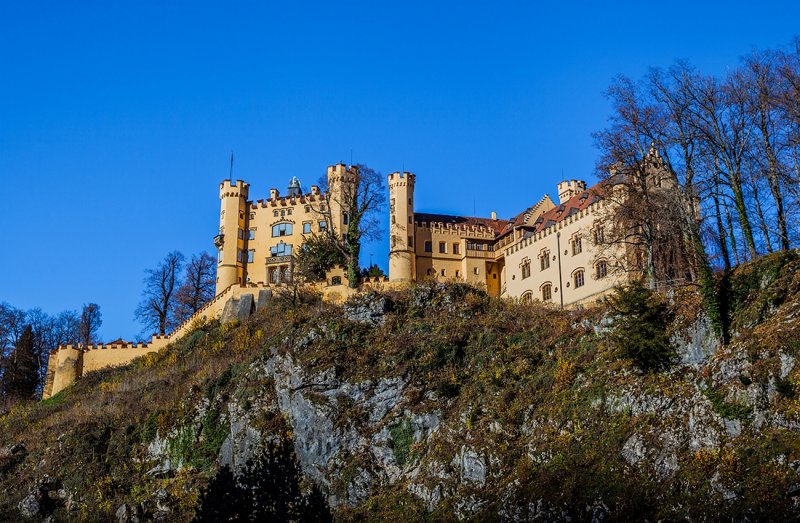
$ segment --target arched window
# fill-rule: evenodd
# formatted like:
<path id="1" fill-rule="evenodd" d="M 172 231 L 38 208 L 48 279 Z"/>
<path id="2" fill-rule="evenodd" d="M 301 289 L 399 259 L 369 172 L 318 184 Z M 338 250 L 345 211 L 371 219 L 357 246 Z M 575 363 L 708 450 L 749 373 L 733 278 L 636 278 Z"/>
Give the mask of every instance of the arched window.
<path id="1" fill-rule="evenodd" d="M 550 283 L 546 283 L 541 286 L 542 300 L 544 302 L 550 302 L 552 299 L 552 286 Z"/>
<path id="2" fill-rule="evenodd" d="M 585 270 L 581 269 L 575 272 L 573 277 L 574 281 L 574 285 L 576 289 L 583 286 L 585 281 L 584 276 L 584 271 Z"/>
<path id="3" fill-rule="evenodd" d="M 532 298 L 533 296 L 532 291 L 528 291 L 524 293 L 523 293 L 521 297 L 521 301 L 526 304 L 530 304 L 532 302 Z"/>
<path id="4" fill-rule="evenodd" d="M 540 255 L 540 262 L 541 270 L 543 271 L 549 268 L 550 266 L 550 254 L 548 250 L 543 250 Z"/>
<path id="5" fill-rule="evenodd" d="M 291 223 L 281 223 L 273 226 L 272 229 L 272 237 L 279 237 L 292 235 L 293 228 Z"/>
<path id="6" fill-rule="evenodd" d="M 531 264 L 530 259 L 526 258 L 524 258 L 520 266 L 521 267 L 522 279 L 525 279 L 531 276 Z"/>
<path id="7" fill-rule="evenodd" d="M 594 235 L 594 245 L 600 245 L 605 243 L 604 230 L 603 225 L 599 224 L 595 228 L 593 233 Z"/>
<path id="8" fill-rule="evenodd" d="M 607 263 L 605 260 L 601 260 L 596 263 L 595 267 L 596 271 L 596 279 L 601 279 L 607 276 Z"/>
<path id="9" fill-rule="evenodd" d="M 573 237 L 571 241 L 572 245 L 572 254 L 573 256 L 578 254 L 582 252 L 582 248 L 581 237 L 577 235 Z"/>

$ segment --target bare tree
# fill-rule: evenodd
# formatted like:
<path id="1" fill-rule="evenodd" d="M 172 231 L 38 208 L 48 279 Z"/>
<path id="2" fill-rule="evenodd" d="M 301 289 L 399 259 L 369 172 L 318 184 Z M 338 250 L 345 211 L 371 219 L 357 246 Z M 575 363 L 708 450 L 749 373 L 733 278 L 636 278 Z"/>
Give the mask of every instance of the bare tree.
<path id="1" fill-rule="evenodd" d="M 183 282 L 176 292 L 176 322 L 181 323 L 190 317 L 199 310 L 214 297 L 215 292 L 216 260 L 206 251 L 192 257 L 186 267 L 186 271 Z"/>
<path id="2" fill-rule="evenodd" d="M 628 78 L 620 77 L 608 91 L 614 111 L 608 128 L 594 135 L 602 154 L 597 168 L 601 177 L 605 177 L 603 198 L 611 205 L 604 206 L 604 222 L 610 225 L 599 255 L 615 258 L 615 268 L 628 272 L 641 272 L 652 289 L 658 280 L 671 280 L 683 275 L 675 273 L 675 266 L 686 267 L 680 212 L 686 205 L 676 200 L 675 184 L 656 146 L 660 138 L 656 131 L 667 126 L 668 114 L 646 97 L 639 86 Z"/>
<path id="3" fill-rule="evenodd" d="M 783 194 L 780 181 L 783 176 L 784 167 L 779 159 L 786 141 L 783 135 L 785 127 L 781 125 L 782 118 L 777 100 L 780 96 L 775 90 L 775 86 L 779 84 L 777 70 L 775 66 L 775 53 L 753 53 L 745 59 L 743 81 L 749 94 L 748 107 L 760 138 L 760 147 L 754 147 L 754 152 L 751 156 L 754 163 L 763 163 L 762 159 L 766 160 L 766 165 L 759 171 L 765 175 L 775 206 L 775 217 L 777 222 L 780 250 L 788 250 L 790 246 L 788 227 Z M 760 201 L 757 195 L 753 198 L 758 206 L 761 222 L 767 222 L 761 212 Z M 764 228 L 764 233 L 768 249 L 772 251 L 768 228 Z M 755 183 L 758 177 L 754 177 L 754 187 L 757 191 Z"/>
<path id="4" fill-rule="evenodd" d="M 94 303 L 84 304 L 80 317 L 79 326 L 79 340 L 85 347 L 96 343 L 97 339 L 97 335 L 99 328 L 102 324 L 102 316 L 99 305 Z"/>
<path id="5" fill-rule="evenodd" d="M 147 328 L 155 329 L 159 335 L 165 335 L 168 330 L 176 326 L 175 314 L 176 302 L 175 296 L 177 288 L 179 275 L 183 264 L 184 257 L 179 251 L 173 251 L 166 256 L 155 269 L 146 269 L 146 276 L 143 281 L 144 287 L 142 294 L 142 299 L 135 312 L 135 318 Z"/>
<path id="6" fill-rule="evenodd" d="M 325 193 L 325 206 L 315 206 L 315 211 L 322 215 L 328 225 L 322 233 L 341 254 L 344 258 L 349 286 L 356 287 L 359 273 L 359 260 L 362 242 L 366 240 L 374 240 L 380 238 L 382 231 L 380 226 L 379 215 L 385 204 L 386 194 L 383 176 L 378 172 L 364 165 L 354 165 L 349 170 L 350 176 L 333 187 L 329 187 L 327 179 L 323 179 L 319 182 Z M 334 212 L 341 210 L 343 225 L 342 230 L 338 230 Z"/>

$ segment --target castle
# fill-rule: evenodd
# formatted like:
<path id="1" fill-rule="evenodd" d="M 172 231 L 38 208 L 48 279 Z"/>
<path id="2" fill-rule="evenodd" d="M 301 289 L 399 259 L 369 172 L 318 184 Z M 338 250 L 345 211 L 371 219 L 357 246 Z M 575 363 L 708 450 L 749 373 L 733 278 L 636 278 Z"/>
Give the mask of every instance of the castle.
<path id="1" fill-rule="evenodd" d="M 423 281 L 427 279 L 463 281 L 485 287 L 490 295 L 554 303 L 563 306 L 583 305 L 596 301 L 620 283 L 621 275 L 612 269 L 607 253 L 613 247 L 606 245 L 602 210 L 607 203 L 602 196 L 602 183 L 587 189 L 585 182 L 577 180 L 563 181 L 557 185 L 558 206 L 546 195 L 532 206 L 509 220 L 498 219 L 494 212 L 490 218 L 484 218 L 418 213 L 414 209 L 415 174 L 405 172 L 389 174 L 390 210 L 390 246 L 389 281 Z"/>
<path id="2" fill-rule="evenodd" d="M 602 196 L 602 183 L 588 189 L 584 181 L 572 180 L 558 183 L 558 206 L 546 195 L 526 210 L 508 220 L 498 219 L 493 212 L 490 219 L 415 212 L 414 202 L 415 174 L 408 172 L 388 174 L 389 206 L 389 278 L 382 285 L 395 286 L 430 280 L 460 281 L 486 288 L 489 295 L 553 303 L 563 307 L 590 304 L 618 285 L 623 277 L 611 269 L 609 260 L 605 257 L 603 209 L 608 203 Z M 350 219 L 337 198 L 347 184 L 358 183 L 358 167 L 339 164 L 327 168 L 327 193 L 314 184 L 306 194 L 297 178 L 292 178 L 285 196 L 273 187 L 267 199 L 249 200 L 250 185 L 242 180 L 226 180 L 219 184 L 220 226 L 213 242 L 219 251 L 215 299 L 167 336 L 153 336 L 149 343 L 136 344 L 121 342 L 87 347 L 66 345 L 50 354 L 44 399 L 58 393 L 89 371 L 124 363 L 162 348 L 189 332 L 197 319 L 245 317 L 267 302 L 274 287 L 290 284 L 295 278 L 295 254 L 307 237 L 327 230 L 342 231 Z M 325 282 L 314 283 L 327 299 L 339 299 L 355 291 L 345 288 L 342 268 L 335 268 Z"/>

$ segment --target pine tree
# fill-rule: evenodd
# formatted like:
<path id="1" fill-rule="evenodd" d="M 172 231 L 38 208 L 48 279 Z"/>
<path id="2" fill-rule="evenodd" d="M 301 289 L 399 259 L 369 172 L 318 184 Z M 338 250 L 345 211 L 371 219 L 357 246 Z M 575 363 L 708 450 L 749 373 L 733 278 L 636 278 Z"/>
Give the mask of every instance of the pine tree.
<path id="1" fill-rule="evenodd" d="M 0 384 L 5 397 L 10 400 L 34 399 L 38 380 L 39 363 L 35 353 L 33 330 L 31 325 L 27 325 L 12 352 L 2 360 L 3 375 Z"/>

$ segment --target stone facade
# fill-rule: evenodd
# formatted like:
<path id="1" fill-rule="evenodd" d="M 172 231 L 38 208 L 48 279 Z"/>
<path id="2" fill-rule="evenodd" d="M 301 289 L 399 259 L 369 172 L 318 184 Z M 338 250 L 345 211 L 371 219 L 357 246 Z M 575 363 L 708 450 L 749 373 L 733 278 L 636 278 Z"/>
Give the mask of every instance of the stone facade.
<path id="1" fill-rule="evenodd" d="M 490 295 L 550 302 L 563 306 L 590 303 L 607 293 L 622 281 L 623 277 L 614 271 L 608 255 L 610 247 L 604 243 L 603 209 L 608 203 L 601 197 L 602 183 L 587 189 L 585 182 L 577 180 L 562 181 L 557 187 L 559 202 L 558 206 L 546 195 L 528 209 L 508 220 L 497 219 L 496 215 L 486 218 L 416 213 L 413 207 L 415 179 L 414 173 L 390 173 L 388 180 L 390 195 L 390 281 L 453 280 L 484 286 Z"/>

